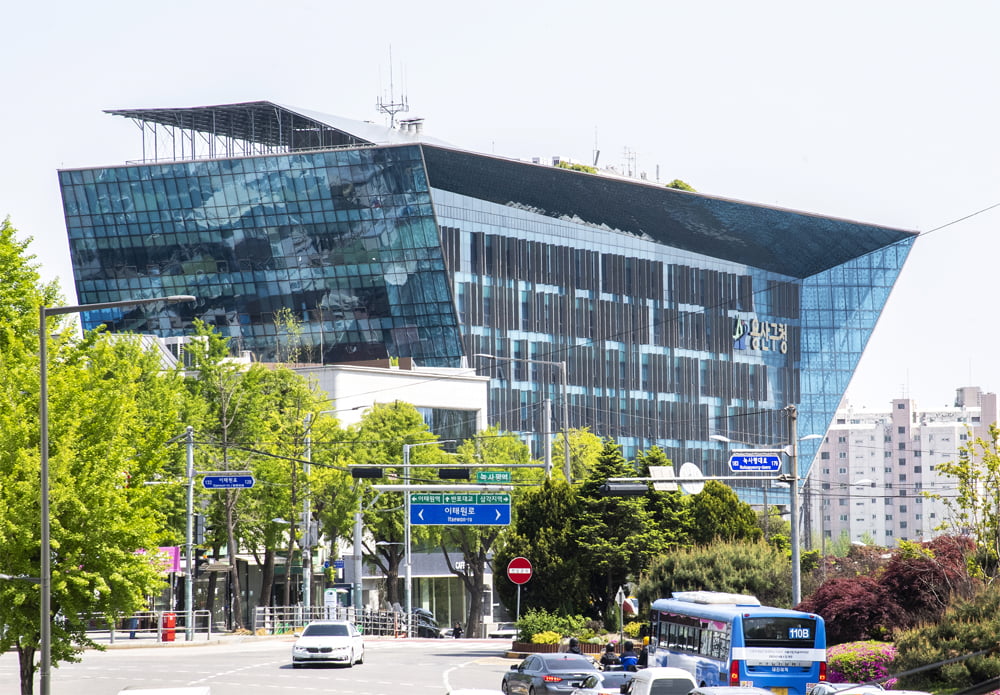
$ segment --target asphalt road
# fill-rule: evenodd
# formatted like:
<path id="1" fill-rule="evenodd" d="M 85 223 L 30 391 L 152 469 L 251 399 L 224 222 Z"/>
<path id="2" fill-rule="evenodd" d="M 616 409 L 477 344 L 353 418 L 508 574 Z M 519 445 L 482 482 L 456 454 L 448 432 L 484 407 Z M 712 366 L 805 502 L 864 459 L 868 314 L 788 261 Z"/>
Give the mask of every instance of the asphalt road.
<path id="1" fill-rule="evenodd" d="M 519 661 L 504 658 L 505 648 L 511 644 L 504 640 L 367 640 L 365 663 L 350 668 L 318 665 L 293 670 L 290 661 L 292 639 L 247 638 L 243 641 L 206 644 L 138 647 L 85 652 L 81 663 L 61 665 L 52 672 L 51 695 L 116 695 L 121 689 L 210 685 L 212 695 L 309 695 L 320 693 L 362 695 L 442 695 L 459 688 L 499 689 L 503 672 Z M 17 694 L 19 688 L 17 654 L 13 652 L 0 655 L 0 693 Z M 36 673 L 35 693 L 39 692 Z"/>

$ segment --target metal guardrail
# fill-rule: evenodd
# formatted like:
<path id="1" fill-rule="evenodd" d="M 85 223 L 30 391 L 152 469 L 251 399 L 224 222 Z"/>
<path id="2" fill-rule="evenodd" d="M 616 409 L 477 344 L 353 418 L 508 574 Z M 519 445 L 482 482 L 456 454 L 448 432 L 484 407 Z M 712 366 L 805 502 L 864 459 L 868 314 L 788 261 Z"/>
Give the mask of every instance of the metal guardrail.
<path id="1" fill-rule="evenodd" d="M 416 616 L 397 611 L 358 609 L 342 606 L 316 606 L 307 608 L 302 606 L 290 607 L 258 607 L 255 611 L 253 628 L 256 635 L 290 634 L 301 629 L 312 620 L 348 620 L 355 624 L 364 635 L 389 636 L 401 638 L 416 634 Z"/>
<path id="2" fill-rule="evenodd" d="M 197 610 L 192 612 L 192 622 L 190 631 L 185 623 L 186 615 L 185 611 L 139 611 L 127 617 L 119 619 L 116 623 L 104 617 L 84 616 L 80 618 L 88 623 L 87 633 L 90 638 L 99 641 L 107 640 L 112 645 L 118 640 L 143 639 L 159 642 L 204 639 L 211 639 L 212 633 L 211 611 L 205 610 Z"/>

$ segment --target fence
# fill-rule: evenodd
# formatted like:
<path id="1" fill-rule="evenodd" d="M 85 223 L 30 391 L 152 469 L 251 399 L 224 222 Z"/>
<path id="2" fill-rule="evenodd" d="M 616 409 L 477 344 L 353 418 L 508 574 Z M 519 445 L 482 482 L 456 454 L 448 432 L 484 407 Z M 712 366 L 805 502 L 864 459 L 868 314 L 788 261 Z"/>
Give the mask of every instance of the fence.
<path id="1" fill-rule="evenodd" d="M 415 616 L 396 611 L 358 609 L 339 606 L 316 606 L 307 608 L 303 606 L 279 607 L 257 607 L 254 616 L 254 633 L 259 635 L 268 634 L 289 634 L 300 629 L 312 620 L 347 620 L 355 624 L 365 635 L 405 637 L 418 632 Z"/>
<path id="2" fill-rule="evenodd" d="M 121 639 L 138 639 L 153 640 L 157 642 L 187 640 L 189 632 L 184 611 L 140 611 L 121 619 L 116 623 L 104 617 L 82 617 L 87 621 L 87 636 L 96 641 L 107 641 L 112 644 Z M 192 612 L 192 621 L 190 632 L 190 639 L 211 639 L 212 633 L 211 612 L 206 610 L 197 610 Z"/>

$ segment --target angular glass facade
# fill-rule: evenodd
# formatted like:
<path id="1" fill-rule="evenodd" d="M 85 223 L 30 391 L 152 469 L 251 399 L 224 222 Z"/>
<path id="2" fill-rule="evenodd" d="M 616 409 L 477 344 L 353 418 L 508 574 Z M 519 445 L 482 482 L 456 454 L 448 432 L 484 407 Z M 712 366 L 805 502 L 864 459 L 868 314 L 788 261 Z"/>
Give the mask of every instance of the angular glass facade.
<path id="1" fill-rule="evenodd" d="M 274 316 L 287 308 L 300 320 L 308 359 L 332 364 L 398 355 L 428 366 L 469 366 L 491 376 L 490 421 L 539 441 L 543 438 L 543 400 L 552 401 L 553 432 L 563 429 L 563 362 L 570 425 L 618 440 L 627 456 L 656 444 L 677 464 L 693 461 L 709 475 L 728 475 L 728 446 L 709 439 L 717 433 L 752 447 L 786 445 L 789 434 L 785 405 L 799 406 L 798 434 L 825 433 L 913 242 L 911 233 L 665 189 L 661 186 L 517 162 L 418 142 L 392 146 L 354 145 L 344 148 L 59 172 L 80 303 L 175 294 L 194 294 L 197 303 L 88 314 L 84 325 L 169 336 L 184 333 L 196 318 L 217 326 L 239 348 L 273 361 L 286 338 Z M 805 440 L 800 448 L 800 474 L 805 476 L 818 443 Z M 758 501 L 759 483 L 746 481 L 736 486 L 745 498 Z"/>

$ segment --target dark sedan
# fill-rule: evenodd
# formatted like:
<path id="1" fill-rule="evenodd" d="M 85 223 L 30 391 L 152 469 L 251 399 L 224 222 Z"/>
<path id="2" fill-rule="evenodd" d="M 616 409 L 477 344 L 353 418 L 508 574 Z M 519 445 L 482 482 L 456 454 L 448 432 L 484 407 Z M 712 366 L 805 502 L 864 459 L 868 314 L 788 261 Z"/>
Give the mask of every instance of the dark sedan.
<path id="1" fill-rule="evenodd" d="M 593 660 L 581 655 L 568 653 L 533 654 L 504 674 L 501 685 L 501 690 L 508 695 L 542 695 L 546 693 L 568 695 L 588 677 L 598 671 L 598 667 Z"/>

